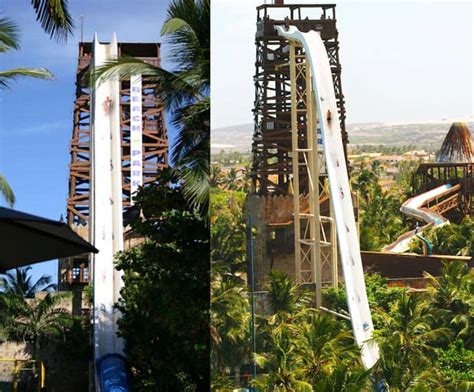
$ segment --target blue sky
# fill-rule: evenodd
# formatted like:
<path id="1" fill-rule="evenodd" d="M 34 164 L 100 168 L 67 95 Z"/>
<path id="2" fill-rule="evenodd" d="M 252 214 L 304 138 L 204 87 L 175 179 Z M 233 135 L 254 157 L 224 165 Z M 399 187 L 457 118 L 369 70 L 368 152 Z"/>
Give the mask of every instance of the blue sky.
<path id="1" fill-rule="evenodd" d="M 0 55 L 0 69 L 4 70 L 20 66 L 45 67 L 55 75 L 54 81 L 42 81 L 30 79 L 23 79 L 13 83 L 10 90 L 0 92 L 0 171 L 7 179 L 14 191 L 17 199 L 15 209 L 57 220 L 65 214 L 68 189 L 69 142 L 72 132 L 72 112 L 75 95 L 75 75 L 78 44 L 80 37 L 80 16 L 84 14 L 84 41 L 91 41 L 95 31 L 101 41 L 110 41 L 113 32 L 117 32 L 118 42 L 162 42 L 159 32 L 165 18 L 168 1 L 146 0 L 94 0 L 69 1 L 70 10 L 76 25 L 75 35 L 65 44 L 59 44 L 42 31 L 38 23 L 29 0 L 2 0 L 2 16 L 13 19 L 18 25 L 21 35 L 21 50 Z M 48 274 L 57 279 L 57 262 L 38 263 L 34 268 L 34 275 Z M 163 67 L 167 68 L 166 51 L 162 51 Z M 6 205 L 2 199 L 0 205 Z"/>

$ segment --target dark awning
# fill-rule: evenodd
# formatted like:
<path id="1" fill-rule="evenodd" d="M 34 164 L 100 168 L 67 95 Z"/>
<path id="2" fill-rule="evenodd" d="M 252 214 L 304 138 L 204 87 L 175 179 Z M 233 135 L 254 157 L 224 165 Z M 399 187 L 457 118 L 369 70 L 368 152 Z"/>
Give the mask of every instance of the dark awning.
<path id="1" fill-rule="evenodd" d="M 44 261 L 92 252 L 97 253 L 98 250 L 78 235 L 66 224 L 2 207 L 0 207 L 0 270 L 5 270 Z"/>

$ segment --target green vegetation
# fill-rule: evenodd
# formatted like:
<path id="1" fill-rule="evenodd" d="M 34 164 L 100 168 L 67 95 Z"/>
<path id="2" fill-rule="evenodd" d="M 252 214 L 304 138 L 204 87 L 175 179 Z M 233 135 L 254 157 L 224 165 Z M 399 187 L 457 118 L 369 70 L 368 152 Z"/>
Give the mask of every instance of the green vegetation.
<path id="1" fill-rule="evenodd" d="M 380 167 L 376 162 L 370 167 L 363 166 L 359 171 L 353 173 L 351 180 L 353 190 L 357 193 L 359 202 L 359 212 L 360 242 L 361 250 L 372 251 L 379 251 L 384 246 L 389 244 L 397 239 L 402 233 L 406 232 L 409 228 L 400 212 L 400 208 L 406 196 L 395 190 L 387 191 L 383 191 L 379 184 L 380 178 Z"/>
<path id="2" fill-rule="evenodd" d="M 43 276 L 34 282 L 29 272 L 31 268 L 19 268 L 0 277 L 1 288 L 0 293 L 0 335 L 4 340 L 21 343 L 26 343 L 26 350 L 30 353 L 33 360 L 46 362 L 47 369 L 51 353 L 56 353 L 54 356 L 63 358 L 64 362 L 82 360 L 87 361 L 90 355 L 89 345 L 83 343 L 88 340 L 89 328 L 88 324 L 80 317 L 73 317 L 66 308 L 71 299 L 69 295 L 45 291 L 54 289 L 50 276 Z M 75 342 L 74 356 L 67 357 L 64 353 L 70 352 L 71 342 Z"/>
<path id="3" fill-rule="evenodd" d="M 474 256 L 474 219 L 467 217 L 462 220 L 461 224 L 450 223 L 450 224 L 435 228 L 427 228 L 422 234 L 433 244 L 433 252 L 436 254 L 453 255 L 470 256 Z M 413 240 L 410 244 L 410 251 L 420 254 L 423 254 L 422 242 L 418 240 Z"/>
<path id="4" fill-rule="evenodd" d="M 221 150 L 218 154 L 212 155 L 211 158 L 212 162 L 222 164 L 226 166 L 228 165 L 243 164 L 250 162 L 252 156 L 248 153 L 244 153 L 236 151 L 225 152 L 225 150 Z"/>
<path id="5" fill-rule="evenodd" d="M 216 164 L 212 168 L 211 213 L 211 344 L 212 391 L 224 391 L 253 386 L 259 391 L 372 391 L 375 383 L 384 384 L 392 391 L 471 391 L 474 387 L 472 371 L 474 364 L 474 274 L 464 262 L 445 262 L 440 277 L 434 277 L 426 274 L 427 288 L 425 292 L 411 292 L 404 288 L 388 286 L 387 280 L 376 274 L 366 275 L 366 287 L 375 327 L 374 337 L 380 348 L 380 359 L 374 368 L 366 371 L 361 367 L 359 348 L 354 343 L 350 322 L 313 308 L 312 295 L 281 272 L 272 271 L 265 287 L 266 293 L 258 295 L 256 321 L 257 352 L 253 356 L 250 332 L 250 303 L 246 282 L 244 192 L 230 189 L 223 166 Z M 365 241 L 366 249 L 378 249 L 394 240 L 410 227 L 401 219 L 399 209 L 406 196 L 403 189 L 408 189 L 409 167 L 405 168 L 404 178 L 393 191 L 385 192 L 379 185 L 380 167 L 376 164 L 371 167 L 363 167 L 352 175 L 353 188 L 359 195 L 361 242 Z M 445 251 L 456 255 L 472 243 L 472 220 L 466 220 L 460 225 L 452 225 L 451 236 L 444 236 Z M 326 289 L 322 296 L 326 306 L 343 314 L 348 311 L 344 283 L 336 289 Z M 252 381 L 251 372 L 253 362 L 257 364 L 257 379 Z"/>
<path id="6" fill-rule="evenodd" d="M 146 238 L 145 242 L 119 254 L 117 258 L 117 268 L 124 272 L 124 286 L 121 291 L 121 299 L 116 307 L 123 313 L 119 322 L 119 334 L 125 338 L 125 353 L 129 367 L 133 389 L 141 391 L 189 391 L 204 390 L 209 384 L 209 248 L 208 225 L 206 218 L 201 216 L 198 209 L 189 207 L 179 186 L 169 185 L 177 182 L 168 169 L 161 173 L 157 183 L 141 189 L 135 199 L 135 207 L 146 219 L 137 216 L 132 225 L 135 234 Z"/>
<path id="7" fill-rule="evenodd" d="M 428 152 L 433 152 L 437 151 L 437 148 L 431 148 L 427 150 L 428 146 L 424 145 L 415 144 L 401 145 L 394 145 L 372 144 L 351 144 L 348 146 L 350 155 L 357 155 L 367 153 L 380 153 L 383 155 L 399 155 L 403 154 L 407 152 L 418 150 L 424 150 Z"/>
<path id="8" fill-rule="evenodd" d="M 33 298 L 37 292 L 44 291 L 51 291 L 57 288 L 55 284 L 51 283 L 52 279 L 51 276 L 44 275 L 35 282 L 29 272 L 31 271 L 32 267 L 26 267 L 22 268 L 17 268 L 6 273 L 0 276 L 0 288 L 3 292 L 16 295 L 27 298 Z"/>
<path id="9" fill-rule="evenodd" d="M 5 178 L 5 177 L 0 174 L 0 194 L 9 205 L 12 208 L 15 202 L 15 196 L 13 191 Z"/>
<path id="10" fill-rule="evenodd" d="M 466 282 L 448 303 L 442 304 L 439 299 L 444 296 L 442 287 L 431 281 L 428 287 L 428 293 L 408 293 L 405 289 L 388 287 L 385 281 L 378 276 L 367 276 L 368 295 L 374 317 L 376 330 L 375 336 L 381 351 L 381 358 L 375 367 L 369 371 L 363 371 L 360 361 L 359 352 L 353 340 L 349 322 L 312 308 L 309 294 L 281 273 L 273 272 L 269 278 L 267 298 L 271 309 L 270 314 L 257 314 L 257 353 L 254 359 L 258 366 L 258 378 L 253 384 L 260 390 L 297 391 L 372 391 L 371 380 L 385 380 L 391 391 L 470 391 L 474 383 L 471 370 L 474 363 L 474 348 L 472 340 L 472 324 L 474 320 L 474 305 L 472 301 L 474 276 L 463 263 L 446 263 L 440 279 L 452 287 L 460 279 Z M 213 390 L 227 391 L 234 387 L 247 385 L 242 376 L 242 369 L 247 369 L 252 360 L 248 327 L 249 307 L 245 287 L 228 274 L 223 274 L 215 271 L 213 275 L 212 310 L 213 327 L 220 331 L 212 349 Z M 341 306 L 346 293 L 342 288 L 324 292 L 326 305 L 337 303 Z M 443 370 L 435 374 L 430 370 L 435 367 Z M 460 301 L 454 306 L 450 306 L 453 301 Z M 225 281 L 227 290 L 221 289 Z M 452 269 L 459 273 L 453 276 Z"/>

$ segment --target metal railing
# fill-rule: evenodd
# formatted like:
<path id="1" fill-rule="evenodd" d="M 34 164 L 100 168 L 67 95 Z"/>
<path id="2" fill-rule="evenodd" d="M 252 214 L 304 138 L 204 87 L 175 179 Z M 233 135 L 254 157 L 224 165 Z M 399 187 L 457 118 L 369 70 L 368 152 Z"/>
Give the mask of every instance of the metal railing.
<path id="1" fill-rule="evenodd" d="M 19 392 L 24 390 L 33 391 L 45 391 L 45 385 L 46 373 L 44 363 L 40 361 L 24 359 L 10 358 L 0 358 L 2 381 L 0 381 L 0 391 L 4 391 Z M 6 373 L 10 373 L 8 381 L 4 379 Z"/>

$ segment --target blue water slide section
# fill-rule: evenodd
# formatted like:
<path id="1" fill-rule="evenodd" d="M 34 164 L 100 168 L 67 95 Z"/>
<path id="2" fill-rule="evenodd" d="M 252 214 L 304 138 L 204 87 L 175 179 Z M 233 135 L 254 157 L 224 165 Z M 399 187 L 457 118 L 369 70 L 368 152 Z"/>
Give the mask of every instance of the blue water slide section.
<path id="1" fill-rule="evenodd" d="M 97 374 L 101 392 L 130 392 L 124 357 L 118 354 L 108 354 L 99 359 L 97 363 Z"/>

